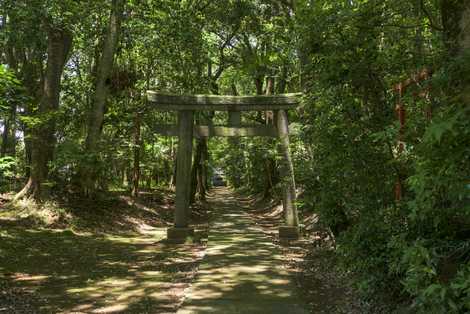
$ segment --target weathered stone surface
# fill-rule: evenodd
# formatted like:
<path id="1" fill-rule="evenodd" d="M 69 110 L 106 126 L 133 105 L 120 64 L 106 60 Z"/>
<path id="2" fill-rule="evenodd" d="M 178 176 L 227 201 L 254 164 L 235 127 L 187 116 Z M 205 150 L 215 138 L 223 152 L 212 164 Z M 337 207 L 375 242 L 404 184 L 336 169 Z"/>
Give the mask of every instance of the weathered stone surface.
<path id="1" fill-rule="evenodd" d="M 178 113 L 178 128 L 179 138 L 177 155 L 176 184 L 175 207 L 174 226 L 180 228 L 184 228 L 188 227 L 189 221 L 190 209 L 191 173 L 192 161 L 193 129 L 194 113 L 191 111 L 182 111 Z"/>
<path id="2" fill-rule="evenodd" d="M 279 238 L 282 240 L 297 240 L 300 236 L 300 232 L 299 227 L 291 226 L 280 226 L 279 229 Z"/>
<path id="3" fill-rule="evenodd" d="M 278 135 L 277 129 L 274 126 L 266 125 L 246 126 L 234 127 L 214 126 L 196 125 L 193 128 L 193 133 L 195 137 L 251 137 L 259 136 L 272 137 L 277 137 Z M 159 134 L 166 136 L 178 136 L 178 125 L 156 125 L 153 129 L 153 131 Z"/>
<path id="4" fill-rule="evenodd" d="M 168 95 L 162 94 L 152 91 L 148 91 L 147 96 L 149 101 L 155 104 L 154 109 L 163 111 L 180 110 L 193 110 L 216 111 L 224 111 L 228 110 L 235 111 L 259 111 L 285 109 L 294 109 L 300 101 L 301 93 L 264 96 L 231 96 L 209 95 Z"/>

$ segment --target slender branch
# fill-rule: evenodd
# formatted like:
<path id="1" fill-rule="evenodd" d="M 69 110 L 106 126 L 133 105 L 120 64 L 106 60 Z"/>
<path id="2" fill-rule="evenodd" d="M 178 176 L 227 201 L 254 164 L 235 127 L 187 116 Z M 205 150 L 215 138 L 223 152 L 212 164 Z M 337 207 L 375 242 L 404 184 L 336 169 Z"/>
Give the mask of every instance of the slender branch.
<path id="1" fill-rule="evenodd" d="M 429 26 L 434 29 L 440 31 L 444 31 L 444 29 L 443 27 L 436 24 L 433 19 L 432 14 L 428 11 L 424 2 L 424 0 L 420 0 L 421 8 L 421 9 L 428 19 L 429 21 Z"/>

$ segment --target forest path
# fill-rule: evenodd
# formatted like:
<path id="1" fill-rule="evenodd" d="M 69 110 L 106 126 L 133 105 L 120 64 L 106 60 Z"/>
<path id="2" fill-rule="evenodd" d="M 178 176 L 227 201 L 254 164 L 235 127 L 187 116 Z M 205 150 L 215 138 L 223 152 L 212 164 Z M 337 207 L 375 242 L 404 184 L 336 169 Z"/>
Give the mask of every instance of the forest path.
<path id="1" fill-rule="evenodd" d="M 243 200 L 237 197 L 228 188 L 216 188 L 214 196 L 208 200 L 214 215 L 213 223 L 210 228 L 206 255 L 201 265 L 196 279 L 189 291 L 183 305 L 177 313 L 182 314 L 190 314 L 219 313 L 230 314 L 241 313 L 245 314 L 256 313 L 282 313 L 299 314 L 308 313 L 299 297 L 295 294 L 295 288 L 291 276 L 283 266 L 283 257 L 280 251 L 255 223 L 243 206 Z"/>

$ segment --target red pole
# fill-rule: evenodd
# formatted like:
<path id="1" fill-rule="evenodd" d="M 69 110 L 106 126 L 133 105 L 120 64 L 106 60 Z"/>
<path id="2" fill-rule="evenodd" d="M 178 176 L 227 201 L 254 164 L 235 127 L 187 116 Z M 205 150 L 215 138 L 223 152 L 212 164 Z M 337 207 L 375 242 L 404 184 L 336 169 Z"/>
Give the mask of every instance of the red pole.
<path id="1" fill-rule="evenodd" d="M 398 152 L 397 154 L 399 157 L 404 150 L 404 129 L 406 121 L 406 112 L 404 106 L 402 102 L 402 98 L 404 91 L 404 87 L 402 83 L 399 83 L 396 89 L 398 93 L 398 99 L 397 104 L 395 109 L 397 114 L 398 119 L 400 124 L 398 138 Z M 395 200 L 400 201 L 402 197 L 402 183 L 400 177 L 399 173 L 395 187 Z"/>
<path id="2" fill-rule="evenodd" d="M 419 86 L 420 82 L 427 80 L 431 77 L 432 73 L 428 68 L 424 68 L 410 78 L 397 84 L 396 84 L 394 88 L 398 95 L 397 103 L 395 109 L 400 124 L 398 137 L 397 158 L 403 153 L 405 147 L 404 142 L 404 135 L 406 120 L 406 111 L 402 99 L 403 96 L 407 87 L 413 84 L 417 84 Z M 398 177 L 395 186 L 395 199 L 398 203 L 402 198 L 403 192 L 403 188 L 402 181 L 400 177 L 400 173 L 398 173 Z M 423 95 L 428 102 L 430 102 L 430 96 L 429 87 L 426 87 L 419 96 Z M 425 109 L 426 118 L 430 120 L 432 116 L 431 106 Z"/>

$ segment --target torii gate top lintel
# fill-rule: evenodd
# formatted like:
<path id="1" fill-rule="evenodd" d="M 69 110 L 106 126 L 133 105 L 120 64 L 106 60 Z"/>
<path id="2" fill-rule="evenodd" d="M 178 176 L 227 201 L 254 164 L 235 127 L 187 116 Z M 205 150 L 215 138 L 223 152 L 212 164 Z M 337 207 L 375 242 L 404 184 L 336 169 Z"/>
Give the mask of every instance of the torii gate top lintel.
<path id="1" fill-rule="evenodd" d="M 168 239 L 178 243 L 183 242 L 194 233 L 193 229 L 189 227 L 189 214 L 191 183 L 192 149 L 193 136 L 205 137 L 212 136 L 274 136 L 280 139 L 280 149 L 283 161 L 281 165 L 283 194 L 283 205 L 285 217 L 285 225 L 279 228 L 279 237 L 286 239 L 296 239 L 299 235 L 299 226 L 298 215 L 295 203 L 296 196 L 294 174 L 289 147 L 289 128 L 286 110 L 295 108 L 300 102 L 301 93 L 275 95 L 249 96 L 190 95 L 171 95 L 148 91 L 147 96 L 150 103 L 154 104 L 153 109 L 161 111 L 178 111 L 178 125 L 169 125 L 157 126 L 156 132 L 167 136 L 177 135 L 179 139 L 176 170 L 176 190 L 175 205 L 174 228 L 168 228 Z M 199 126 L 194 125 L 194 111 L 229 111 L 229 127 Z M 254 126 L 241 126 L 241 111 L 274 111 L 274 125 Z"/>
<path id="2" fill-rule="evenodd" d="M 299 103 L 302 93 L 295 93 L 275 95 L 242 96 L 218 95 L 174 95 L 164 94 L 148 90 L 147 95 L 150 102 L 156 104 L 154 109 L 163 111 L 182 110 L 190 110 L 199 111 L 203 110 L 210 111 L 228 111 L 226 110 L 243 111 L 286 110 L 295 108 Z"/>

